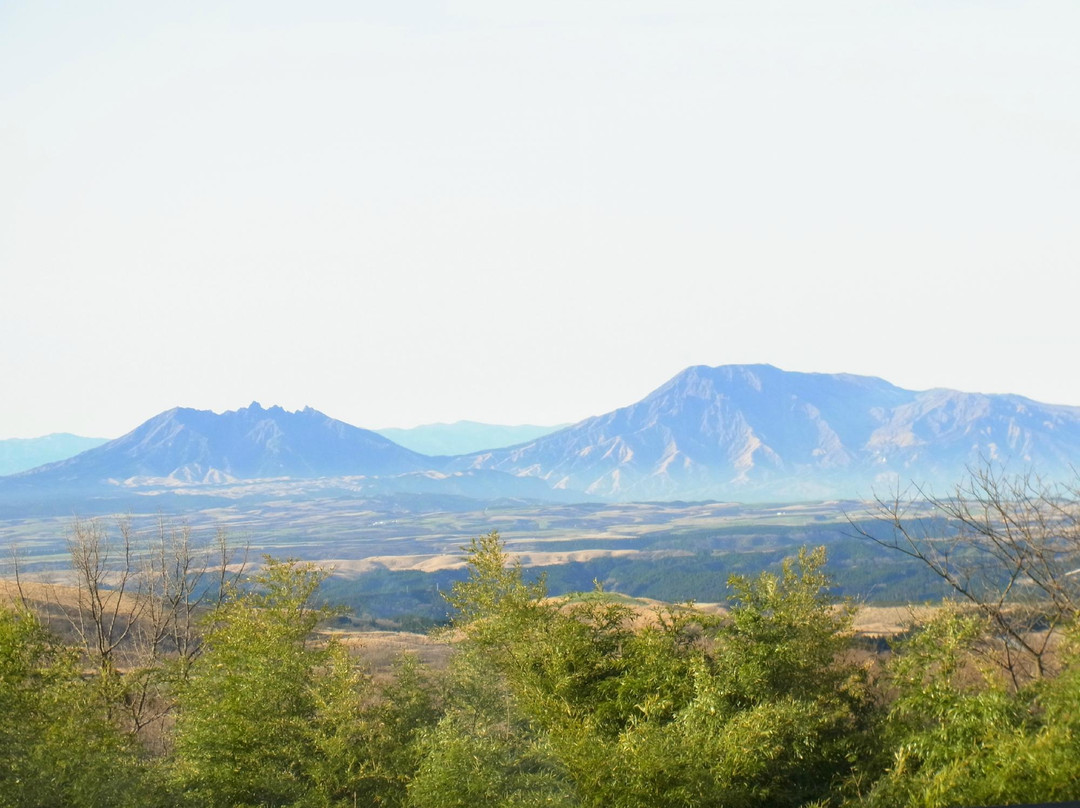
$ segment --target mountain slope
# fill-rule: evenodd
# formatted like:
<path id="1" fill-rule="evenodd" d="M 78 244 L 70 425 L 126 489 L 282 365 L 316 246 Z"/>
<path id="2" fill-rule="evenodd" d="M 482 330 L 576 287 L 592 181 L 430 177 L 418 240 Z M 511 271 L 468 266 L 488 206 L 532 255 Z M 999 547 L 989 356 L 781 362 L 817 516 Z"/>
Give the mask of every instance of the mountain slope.
<path id="1" fill-rule="evenodd" d="M 488 424 L 470 421 L 459 421 L 451 424 L 441 423 L 423 425 L 412 428 L 389 428 L 374 430 L 379 434 L 413 451 L 428 455 L 445 456 L 466 454 L 492 448 L 505 447 L 532 440 L 560 429 L 567 424 L 555 426 L 520 425 L 515 426 Z"/>
<path id="2" fill-rule="evenodd" d="M 63 460 L 107 442 L 106 438 L 94 438 L 78 436 L 68 433 L 54 433 L 41 437 L 24 439 L 18 438 L 0 440 L 0 476 L 13 474 L 45 464 Z"/>
<path id="3" fill-rule="evenodd" d="M 381 489 L 395 493 L 443 491 L 487 497 L 541 498 L 552 488 L 559 496 L 621 500 L 708 499 L 751 501 L 866 497 L 915 482 L 943 490 L 965 476 L 965 466 L 992 460 L 1017 473 L 1031 468 L 1043 476 L 1072 479 L 1072 467 L 1080 458 L 1080 408 L 1041 404 L 1019 396 L 966 393 L 951 390 L 907 391 L 878 378 L 841 374 L 791 373 L 766 365 L 688 368 L 637 403 L 511 447 L 448 457 L 429 457 L 406 449 L 376 433 L 339 422 L 309 408 L 295 413 L 256 405 L 222 414 L 179 408 L 158 415 L 126 435 L 69 459 L 0 480 L 0 497 L 15 504 L 35 498 L 46 503 L 59 492 L 101 495 L 102 490 L 163 488 L 271 478 L 299 479 L 353 477 L 379 478 Z"/>
<path id="4" fill-rule="evenodd" d="M 375 433 L 340 422 L 310 408 L 290 413 L 277 406 L 265 410 L 256 402 L 248 407 L 218 415 L 209 411 L 175 408 L 155 416 L 124 436 L 66 460 L 41 467 L 10 478 L 24 483 L 93 486 L 107 481 L 138 483 L 170 481 L 188 483 L 276 477 L 311 477 L 353 475 L 391 475 L 428 469 L 428 458 L 408 450 Z"/>
<path id="5" fill-rule="evenodd" d="M 966 465 L 991 459 L 1018 471 L 1030 466 L 1048 475 L 1068 473 L 1069 463 L 1080 457 L 1080 408 L 1045 405 L 1017 396 L 971 394 L 948 390 L 908 391 L 877 378 L 840 374 L 791 373 L 766 365 L 690 367 L 639 402 L 515 447 L 475 454 L 453 461 L 452 468 L 485 468 L 538 477 L 559 488 L 581 489 L 597 496 L 621 500 L 714 498 L 723 499 L 788 499 L 866 496 L 912 481 L 946 487 L 963 476 Z"/>

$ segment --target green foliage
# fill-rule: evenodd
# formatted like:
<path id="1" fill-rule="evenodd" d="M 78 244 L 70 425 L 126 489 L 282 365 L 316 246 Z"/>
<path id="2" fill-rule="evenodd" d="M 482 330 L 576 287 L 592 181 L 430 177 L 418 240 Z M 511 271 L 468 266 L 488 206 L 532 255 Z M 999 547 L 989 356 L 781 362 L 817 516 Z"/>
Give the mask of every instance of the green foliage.
<path id="1" fill-rule="evenodd" d="M 543 583 L 526 584 L 520 565 L 512 564 L 494 532 L 470 545 L 469 579 L 454 589 L 455 624 L 463 635 L 449 714 L 428 740 L 428 756 L 410 792 L 416 805 L 522 804 L 523 782 L 550 802 L 590 806 L 797 805 L 829 795 L 831 787 L 849 771 L 868 732 L 869 701 L 858 671 L 837 661 L 846 646 L 850 612 L 831 603 L 822 549 L 785 563 L 779 575 L 765 573 L 755 579 L 732 578 L 733 609 L 730 621 L 709 620 L 690 610 L 666 609 L 641 618 L 627 605 L 604 598 L 602 591 L 575 602 L 546 600 Z"/>
<path id="2" fill-rule="evenodd" d="M 1080 798 L 1076 775 L 1080 770 L 1080 713 L 1080 671 L 1075 653 L 1069 653 L 1061 675 L 1034 683 L 1018 691 L 1011 690 L 1003 670 L 986 666 L 978 649 L 988 630 L 983 620 L 952 605 L 902 645 L 888 668 L 887 685 L 895 691 L 882 738 L 883 772 L 857 803 L 872 806 L 908 805 L 935 808 L 942 806 L 1026 803 Z"/>
<path id="3" fill-rule="evenodd" d="M 117 806 L 146 804 L 151 796 L 145 768 L 127 739 L 107 719 L 105 705 L 98 697 L 99 690 L 80 676 L 74 651 L 60 646 L 29 613 L 0 608 L 0 807 L 19 808 L 34 806 Z"/>
<path id="4" fill-rule="evenodd" d="M 488 720 L 479 723 L 468 719 L 465 713 L 452 712 L 428 735 L 423 763 L 409 788 L 409 805 L 418 808 L 495 808 L 502 806 L 571 806 L 575 805 L 557 761 L 539 738 L 532 736 L 519 725 L 504 725 Z"/>
<path id="5" fill-rule="evenodd" d="M 899 645 L 875 684 L 850 659 L 851 608 L 833 601 L 823 550 L 803 551 L 771 571 L 728 578 L 730 610 L 723 618 L 678 606 L 651 609 L 601 590 L 571 598 L 548 598 L 544 579 L 528 581 L 520 564 L 512 562 L 496 532 L 471 542 L 466 576 L 447 596 L 455 616 L 445 636 L 456 646 L 448 673 L 436 679 L 411 658 L 403 658 L 387 682 L 372 681 L 343 646 L 315 631 L 330 612 L 313 604 L 325 573 L 314 565 L 270 559 L 246 586 L 232 586 L 206 623 L 201 650 L 178 683 L 173 753 L 151 766 L 109 719 L 132 672 L 117 667 L 107 681 L 79 670 L 77 653 L 58 644 L 26 612 L 0 611 L 0 806 L 169 804 L 338 808 L 357 805 L 417 808 L 520 806 L 688 808 L 692 806 L 949 806 L 1080 798 L 1080 627 L 1072 625 L 1052 661 L 1059 672 L 1019 687 L 983 654 L 994 637 L 983 617 L 951 607 Z"/>
<path id="6" fill-rule="evenodd" d="M 873 716 L 861 671 L 838 660 L 847 643 L 848 610 L 834 607 L 829 596 L 823 549 L 784 562 L 780 575 L 763 573 L 755 579 L 732 577 L 732 617 L 709 635 L 710 645 L 695 653 L 689 672 L 671 671 L 675 680 L 690 684 L 684 700 L 658 712 L 661 719 L 671 715 L 670 725 L 655 719 L 656 706 L 645 700 L 640 706 L 647 720 L 632 728 L 646 740 L 640 741 L 626 734 L 623 743 L 635 751 L 632 774 L 642 781 L 642 772 L 656 772 L 654 783 L 640 782 L 642 797 L 662 805 L 798 805 L 828 796 L 833 783 L 847 772 L 865 742 Z M 669 782 L 676 772 L 678 783 Z"/>
<path id="7" fill-rule="evenodd" d="M 423 735 L 423 762 L 409 788 L 410 806 L 567 805 L 567 793 L 558 762 L 546 747 L 545 740 L 522 709 L 518 697 L 501 673 L 529 663 L 527 648 L 535 647 L 556 608 L 545 600 L 544 582 L 525 583 L 520 564 L 510 564 L 497 531 L 473 540 L 469 547 L 468 580 L 456 583 L 447 598 L 454 610 L 452 629 L 462 636 L 450 675 L 450 704 L 437 726 Z"/>
<path id="8" fill-rule="evenodd" d="M 543 579 L 532 583 L 525 583 L 520 562 L 510 563 L 498 531 L 493 531 L 483 536 L 472 539 L 466 549 L 468 556 L 468 580 L 455 583 L 447 600 L 455 612 L 453 622 L 455 626 L 464 627 L 482 620 L 507 619 L 536 610 L 547 593 Z"/>
<path id="9" fill-rule="evenodd" d="M 410 656 L 404 656 L 397 663 L 392 680 L 382 688 L 379 698 L 369 709 L 367 723 L 369 727 L 364 752 L 371 773 L 368 779 L 368 805 L 407 805 L 407 789 L 423 762 L 425 733 L 437 723 L 442 713 L 432 682 L 416 660 Z"/>
<path id="10" fill-rule="evenodd" d="M 832 665 L 836 655 L 846 647 L 852 616 L 850 606 L 834 606 L 825 570 L 825 549 L 821 546 L 812 552 L 801 550 L 797 558 L 784 560 L 779 576 L 765 571 L 754 580 L 741 576 L 730 577 L 732 621 L 724 636 L 722 650 L 723 664 L 730 665 L 735 675 L 731 677 L 740 693 L 737 697 L 750 705 L 764 699 L 790 695 L 809 699 L 834 689 L 845 675 Z"/>
<path id="11" fill-rule="evenodd" d="M 312 784 L 306 803 L 339 805 L 402 806 L 407 802 L 406 789 L 421 763 L 421 733 L 438 721 L 439 713 L 432 695 L 432 690 L 417 662 L 412 657 L 404 657 L 397 663 L 394 679 L 379 689 L 360 679 L 354 668 L 327 677 L 325 687 L 319 689 L 313 728 L 314 753 L 307 765 Z M 343 655 L 333 662 L 338 666 L 352 665 Z"/>
<path id="12" fill-rule="evenodd" d="M 344 649 L 333 643 L 315 643 L 310 635 L 326 612 L 311 605 L 324 572 L 313 565 L 270 559 L 254 578 L 252 588 L 234 589 L 215 612 L 205 639 L 205 650 L 180 694 L 176 736 L 175 779 L 194 805 L 319 805 L 350 804 L 359 766 L 352 751 L 366 680 L 355 670 Z"/>

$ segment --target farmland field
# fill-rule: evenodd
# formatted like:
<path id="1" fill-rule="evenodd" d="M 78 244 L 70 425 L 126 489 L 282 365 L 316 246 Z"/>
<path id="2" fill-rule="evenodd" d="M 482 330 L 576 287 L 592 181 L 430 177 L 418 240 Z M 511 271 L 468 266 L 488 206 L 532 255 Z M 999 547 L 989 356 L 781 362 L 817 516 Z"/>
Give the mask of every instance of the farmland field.
<path id="1" fill-rule="evenodd" d="M 163 512 L 148 508 L 126 513 L 137 533 L 152 534 L 160 521 L 190 525 L 195 541 L 210 542 L 217 531 L 224 530 L 237 552 L 256 564 L 263 554 L 319 562 L 335 571 L 325 586 L 326 596 L 372 619 L 409 616 L 437 622 L 446 614 L 441 592 L 462 576 L 463 547 L 471 538 L 497 529 L 510 551 L 525 567 L 546 574 L 552 594 L 592 589 L 596 581 L 611 591 L 668 601 L 723 602 L 728 576 L 734 573 L 753 574 L 775 565 L 802 546 L 826 545 L 837 594 L 875 602 L 904 603 L 938 598 L 943 590 L 923 569 L 854 535 L 849 519 L 864 519 L 865 507 L 855 501 L 751 506 L 728 503 L 545 504 L 512 502 L 485 505 L 464 498 L 396 497 L 364 500 L 324 491 L 278 485 L 207 504 L 193 497 L 188 508 Z M 0 519 L 0 547 L 5 547 L 8 568 L 15 553 L 23 574 L 35 579 L 62 580 L 67 569 L 67 541 L 75 516 Z M 105 528 L 115 525 L 116 516 L 96 516 Z"/>

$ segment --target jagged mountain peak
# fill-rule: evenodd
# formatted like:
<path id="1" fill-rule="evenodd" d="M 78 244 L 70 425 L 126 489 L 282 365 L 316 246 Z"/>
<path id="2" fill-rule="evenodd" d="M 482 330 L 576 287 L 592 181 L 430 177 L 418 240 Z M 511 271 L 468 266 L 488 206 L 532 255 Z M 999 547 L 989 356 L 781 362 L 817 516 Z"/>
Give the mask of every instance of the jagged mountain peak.
<path id="1" fill-rule="evenodd" d="M 95 485 L 103 480 L 177 479 L 187 481 L 289 477 L 397 474 L 428 468 L 427 458 L 400 446 L 374 432 L 345 424 L 309 407 L 292 413 L 276 405 L 266 409 L 254 401 L 250 406 L 218 414 L 211 411 L 176 407 L 158 414 L 121 437 L 69 459 L 23 473 L 40 480 L 55 478 Z"/>
<path id="2" fill-rule="evenodd" d="M 966 466 L 989 460 L 1022 471 L 1030 467 L 1047 477 L 1070 471 L 1080 454 L 1080 408 L 1042 404 L 1019 396 L 970 393 L 948 389 L 909 391 L 876 377 L 847 374 L 789 372 L 767 364 L 687 367 L 637 402 L 511 446 L 453 456 L 431 457 L 405 449 L 383 436 L 336 420 L 310 407 L 293 412 L 253 401 L 249 406 L 222 413 L 179 407 L 160 413 L 127 434 L 70 459 L 21 474 L 25 483 L 84 485 L 163 479 L 192 482 L 280 477 L 387 476 L 426 472 L 490 471 L 538 481 L 556 490 L 627 500 L 667 499 L 786 500 L 864 496 L 911 481 L 946 487 L 964 476 Z"/>

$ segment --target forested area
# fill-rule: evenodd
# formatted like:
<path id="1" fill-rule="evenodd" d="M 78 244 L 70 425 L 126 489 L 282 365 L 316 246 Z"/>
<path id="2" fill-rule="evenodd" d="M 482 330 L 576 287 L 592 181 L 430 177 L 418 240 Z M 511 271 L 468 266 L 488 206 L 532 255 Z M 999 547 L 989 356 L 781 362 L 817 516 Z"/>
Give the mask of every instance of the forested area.
<path id="1" fill-rule="evenodd" d="M 600 590 L 557 599 L 509 558 L 497 533 L 479 537 L 468 547 L 468 577 L 447 595 L 455 616 L 442 638 L 455 649 L 446 668 L 433 671 L 403 656 L 391 676 L 374 676 L 359 654 L 319 629 L 334 614 L 317 599 L 325 571 L 309 563 L 271 559 L 249 575 L 229 563 L 195 563 L 187 534 L 164 531 L 149 564 L 117 580 L 105 536 L 93 526 L 78 526 L 73 546 L 80 595 L 76 602 L 31 609 L 30 584 L 19 582 L 23 597 L 0 609 L 0 805 L 5 806 L 497 806 L 932 806 L 995 805 L 1080 798 L 1080 648 L 1065 543 L 1075 528 L 1062 514 L 1011 545 L 1047 582 L 1039 598 L 1014 598 L 1021 572 L 1002 582 L 1010 589 L 996 602 L 989 586 L 961 576 L 959 598 L 882 655 L 860 648 L 851 631 L 852 605 L 833 602 L 824 550 L 804 550 L 772 571 L 728 580 L 729 609 L 721 616 L 673 605 L 645 613 Z M 944 550 L 895 512 L 893 540 L 927 556 Z M 1009 525 L 969 513 L 970 525 Z M 62 638 L 47 629 L 67 624 Z"/>

